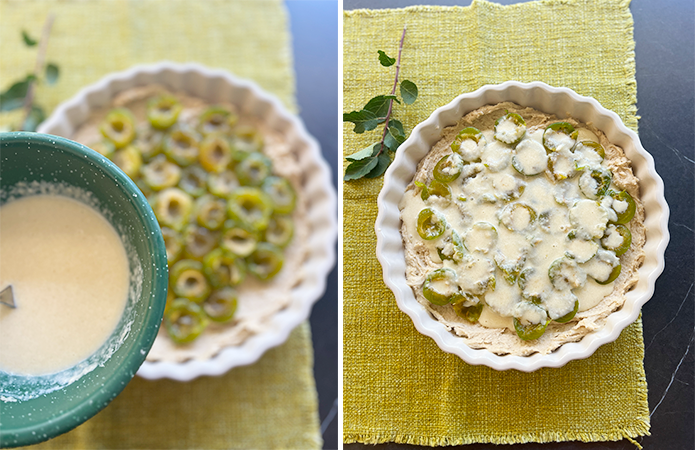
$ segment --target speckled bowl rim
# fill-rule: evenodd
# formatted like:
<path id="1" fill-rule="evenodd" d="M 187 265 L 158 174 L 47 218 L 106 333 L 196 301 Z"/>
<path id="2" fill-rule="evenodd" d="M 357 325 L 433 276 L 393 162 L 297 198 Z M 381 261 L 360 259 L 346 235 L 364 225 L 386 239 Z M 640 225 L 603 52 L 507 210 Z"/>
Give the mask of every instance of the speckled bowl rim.
<path id="1" fill-rule="evenodd" d="M 80 90 L 75 96 L 58 106 L 54 113 L 41 125 L 40 131 L 73 132 L 78 125 L 70 117 L 88 117 L 91 108 L 108 106 L 113 94 L 135 86 L 156 82 L 201 98 L 216 86 L 228 89 L 242 97 L 243 109 L 273 118 L 273 126 L 286 125 L 302 154 L 302 161 L 306 166 L 305 174 L 308 190 L 305 195 L 314 201 L 306 217 L 316 225 L 315 231 L 307 240 L 312 247 L 310 262 L 304 265 L 305 276 L 299 290 L 293 290 L 291 305 L 272 316 L 272 325 L 268 331 L 248 337 L 241 345 L 227 347 L 208 360 L 190 360 L 182 363 L 145 361 L 136 374 L 147 379 L 171 378 L 180 381 L 188 381 L 203 375 L 215 376 L 223 374 L 232 368 L 254 363 L 269 349 L 284 343 L 292 330 L 309 317 L 313 305 L 323 294 L 326 288 L 326 277 L 335 263 L 335 241 L 337 237 L 337 202 L 329 165 L 323 158 L 318 143 L 307 131 L 300 118 L 288 111 L 278 98 L 264 91 L 254 82 L 238 78 L 224 70 L 210 68 L 194 63 L 178 63 L 164 61 L 153 64 L 135 66 L 127 70 L 110 74 L 99 81 Z"/>
<path id="2" fill-rule="evenodd" d="M 103 381 L 103 387 L 92 396 L 83 398 L 78 402 L 71 405 L 55 416 L 49 422 L 11 430 L 0 428 L 0 444 L 12 446 L 31 445 L 54 437 L 73 429 L 95 415 L 112 401 L 126 386 L 146 358 L 146 353 L 140 349 L 148 350 L 152 345 L 157 335 L 166 301 L 167 283 L 167 270 L 166 250 L 157 220 L 145 197 L 125 173 L 113 163 L 96 152 L 77 142 L 58 136 L 29 132 L 2 132 L 0 136 L 0 155 L 4 146 L 13 143 L 41 143 L 58 148 L 60 152 L 76 156 L 92 163 L 113 180 L 115 185 L 120 185 L 124 195 L 131 199 L 130 203 L 139 215 L 146 230 L 144 234 L 153 237 L 148 240 L 150 253 L 153 257 L 153 263 L 163 270 L 157 270 L 152 285 L 151 294 L 140 301 L 148 301 L 151 305 L 144 314 L 143 326 L 130 332 L 142 345 L 133 346 L 125 361 L 118 366 L 113 376 Z"/>
<path id="3" fill-rule="evenodd" d="M 636 320 L 642 307 L 653 295 L 656 280 L 664 268 L 664 252 L 669 240 L 668 225 L 669 210 L 664 195 L 664 184 L 656 171 L 653 158 L 642 146 L 637 135 L 626 127 L 615 113 L 604 108 L 594 99 L 582 96 L 567 88 L 552 87 L 542 82 L 525 83 L 510 81 L 497 85 L 486 85 L 473 92 L 460 95 L 448 104 L 435 110 L 428 119 L 416 126 L 409 137 L 401 146 L 393 162 L 385 174 L 384 185 L 378 197 L 378 214 L 375 225 L 377 237 L 377 256 L 382 266 L 384 281 L 394 293 L 398 307 L 410 316 L 418 332 L 432 338 L 443 351 L 457 355 L 471 365 L 485 365 L 497 370 L 515 369 L 520 371 L 531 372 L 543 367 L 561 367 L 570 361 L 589 357 L 601 345 L 616 340 L 623 329 Z M 608 316 L 605 326 L 585 336 L 579 342 L 563 344 L 558 350 L 546 355 L 536 354 L 526 357 L 510 355 L 501 356 L 484 349 L 472 349 L 435 319 L 417 301 L 412 290 L 406 283 L 404 249 L 400 231 L 401 222 L 398 204 L 416 171 L 417 164 L 440 138 L 445 127 L 454 125 L 464 114 L 486 105 L 503 102 L 510 101 L 556 115 L 560 118 L 572 117 L 586 123 L 592 123 L 606 134 L 610 141 L 622 147 L 631 161 L 634 172 L 640 180 L 641 198 L 645 207 L 645 224 L 646 229 L 645 262 L 638 272 L 640 278 L 636 286 L 626 294 L 626 302 L 622 308 Z"/>

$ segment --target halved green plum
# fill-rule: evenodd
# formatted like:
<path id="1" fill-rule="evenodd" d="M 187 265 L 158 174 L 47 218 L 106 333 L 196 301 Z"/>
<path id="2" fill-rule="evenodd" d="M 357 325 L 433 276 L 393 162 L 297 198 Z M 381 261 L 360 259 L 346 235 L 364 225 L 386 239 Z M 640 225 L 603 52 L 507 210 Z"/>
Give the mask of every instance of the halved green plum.
<path id="1" fill-rule="evenodd" d="M 211 230 L 217 230 L 221 228 L 227 218 L 225 201 L 208 193 L 196 199 L 194 209 L 196 220 L 199 225 Z"/>
<path id="2" fill-rule="evenodd" d="M 176 298 L 168 308 L 163 320 L 164 327 L 170 337 L 175 343 L 184 344 L 192 342 L 202 333 L 209 323 L 209 320 L 203 310 L 199 305 L 184 298 Z"/>
<path id="3" fill-rule="evenodd" d="M 183 108 L 180 102 L 174 95 L 164 94 L 160 96 L 149 100 L 147 106 L 147 118 L 150 124 L 153 128 L 162 130 L 167 129 L 176 123 Z"/>
<path id="4" fill-rule="evenodd" d="M 185 259 L 179 261 L 172 266 L 170 273 L 170 284 L 176 296 L 184 298 L 196 303 L 202 302 L 210 294 L 210 286 L 203 272 L 203 264 L 199 261 L 189 259 Z"/>
<path id="5" fill-rule="evenodd" d="M 270 197 L 259 188 L 251 187 L 241 187 L 234 190 L 228 198 L 227 211 L 229 218 L 247 226 L 256 231 L 263 231 L 267 226 L 273 211 L 273 203 Z"/>
<path id="6" fill-rule="evenodd" d="M 246 258 L 248 271 L 257 278 L 263 281 L 271 280 L 282 268 L 284 261 L 284 256 L 281 248 L 267 242 L 260 242 L 253 253 Z"/>
<path id="7" fill-rule="evenodd" d="M 225 287 L 213 291 L 207 299 L 202 304 L 203 309 L 209 318 L 216 322 L 222 323 L 230 321 L 234 316 L 237 309 L 238 299 L 236 290 L 230 287 Z"/>
<path id="8" fill-rule="evenodd" d="M 99 129 L 102 135 L 113 143 L 117 150 L 127 146 L 135 139 L 136 135 L 135 121 L 131 112 L 125 108 L 116 108 L 108 112 Z"/>
<path id="9" fill-rule="evenodd" d="M 427 275 L 422 287 L 422 291 L 425 298 L 432 303 L 436 305 L 443 305 L 455 302 L 464 298 L 460 288 L 457 282 L 457 275 L 453 270 L 446 268 L 441 268 L 432 271 Z"/>
<path id="10" fill-rule="evenodd" d="M 200 145 L 198 158 L 200 164 L 206 171 L 214 173 L 220 173 L 227 169 L 233 159 L 233 152 L 228 141 L 224 136 L 216 134 L 211 134 L 204 138 Z"/>
<path id="11" fill-rule="evenodd" d="M 203 260 L 203 271 L 210 283 L 215 288 L 220 288 L 226 286 L 234 286 L 239 284 L 244 280 L 246 273 L 246 266 L 243 259 L 236 256 L 221 248 L 217 248 L 206 255 Z"/>
<path id="12" fill-rule="evenodd" d="M 443 234 L 447 225 L 444 216 L 435 210 L 430 208 L 421 209 L 417 219 L 417 230 L 422 239 L 428 240 L 432 240 L 437 238 Z"/>
<path id="13" fill-rule="evenodd" d="M 266 241 L 278 246 L 282 248 L 288 245 L 294 234 L 294 224 L 291 216 L 285 215 L 276 215 L 274 214 L 269 221 L 268 227 L 266 229 L 264 235 Z"/>

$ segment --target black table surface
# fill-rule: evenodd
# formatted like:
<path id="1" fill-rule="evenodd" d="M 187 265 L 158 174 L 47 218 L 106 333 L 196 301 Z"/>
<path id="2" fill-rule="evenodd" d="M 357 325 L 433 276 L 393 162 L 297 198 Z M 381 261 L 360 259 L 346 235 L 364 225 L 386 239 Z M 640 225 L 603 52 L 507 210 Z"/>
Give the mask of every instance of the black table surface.
<path id="1" fill-rule="evenodd" d="M 296 95 L 301 117 L 309 133 L 317 139 L 324 157 L 331 167 L 334 187 L 337 181 L 338 141 L 338 31 L 339 6 L 337 1 L 287 0 L 286 5 L 289 13 L 297 91 Z M 338 386 L 338 280 L 336 264 L 328 278 L 325 293 L 313 307 L 310 321 L 315 358 L 314 371 L 319 400 L 319 413 L 324 441 L 324 448 L 338 448 L 337 408 Z"/>
<path id="2" fill-rule="evenodd" d="M 651 419 L 651 435 L 637 439 L 644 449 L 694 449 L 694 138 L 694 0 L 667 0 L 656 2 L 645 0 L 633 0 L 629 6 L 633 15 L 636 59 L 637 100 L 640 138 L 643 145 L 654 157 L 657 171 L 665 182 L 665 195 L 670 208 L 669 228 L 670 240 L 665 256 L 665 270 L 657 281 L 654 296 L 643 308 L 643 320 L 646 354 L 644 362 L 648 386 L 648 400 Z M 399 8 L 415 4 L 468 5 L 472 1 L 462 0 L 421 1 L 397 0 L 343 0 L 343 9 L 374 8 Z M 511 446 L 520 449 L 636 449 L 631 442 L 624 440 L 618 442 L 527 444 Z M 347 444 L 342 447 L 347 450 L 377 449 L 385 450 L 429 448 L 390 443 L 378 445 Z M 454 448 L 472 450 L 501 448 L 490 444 L 476 444 Z M 519 3 L 519 0 L 494 0 L 502 4 Z"/>

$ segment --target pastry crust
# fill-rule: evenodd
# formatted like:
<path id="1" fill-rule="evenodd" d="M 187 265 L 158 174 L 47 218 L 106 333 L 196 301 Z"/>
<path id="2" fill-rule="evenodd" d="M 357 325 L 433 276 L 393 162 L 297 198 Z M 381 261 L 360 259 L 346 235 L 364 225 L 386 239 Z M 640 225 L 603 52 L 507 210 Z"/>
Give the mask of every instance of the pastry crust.
<path id="1" fill-rule="evenodd" d="M 536 353 L 547 354 L 556 350 L 564 344 L 581 340 L 588 333 L 603 327 L 609 315 L 623 306 L 626 294 L 638 281 L 637 271 L 644 262 L 645 228 L 643 224 L 644 209 L 640 199 L 639 181 L 634 175 L 629 161 L 621 148 L 609 142 L 605 135 L 591 124 L 582 124 L 573 119 L 561 119 L 570 123 L 581 133 L 593 133 L 605 150 L 605 163 L 613 174 L 613 184 L 626 191 L 635 199 L 636 211 L 632 220 L 626 225 L 632 233 L 632 242 L 629 250 L 619 257 L 622 268 L 621 273 L 615 281 L 613 290 L 593 307 L 577 313 L 573 319 L 566 323 L 550 322 L 545 332 L 539 339 L 528 341 L 521 340 L 513 329 L 507 328 L 487 328 L 478 323 L 472 323 L 458 316 L 450 305 L 440 306 L 434 305 L 423 296 L 422 286 L 428 273 L 435 269 L 442 267 L 442 263 L 433 261 L 429 249 L 420 238 L 410 233 L 405 221 L 415 219 L 404 217 L 402 204 L 402 224 L 401 231 L 404 244 L 406 265 L 406 278 L 417 299 L 429 313 L 452 333 L 462 338 L 463 343 L 474 349 L 486 349 L 498 355 L 528 356 Z M 467 127 L 475 127 L 481 130 L 492 130 L 496 119 L 508 111 L 517 113 L 523 117 L 529 129 L 544 127 L 551 123 L 559 121 L 557 117 L 511 103 L 501 103 L 480 108 L 467 114 L 454 126 L 446 128 L 441 139 L 420 162 L 413 180 L 407 188 L 407 193 L 418 188 L 415 182 L 428 184 L 431 180 L 434 166 L 444 156 L 451 153 L 450 146 L 458 132 Z"/>

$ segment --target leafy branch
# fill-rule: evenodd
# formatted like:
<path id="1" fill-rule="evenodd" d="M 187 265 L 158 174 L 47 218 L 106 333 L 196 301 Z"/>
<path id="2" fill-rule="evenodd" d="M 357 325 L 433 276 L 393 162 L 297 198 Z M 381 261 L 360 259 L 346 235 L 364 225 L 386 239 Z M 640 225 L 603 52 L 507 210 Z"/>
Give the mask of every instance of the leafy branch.
<path id="1" fill-rule="evenodd" d="M 26 31 L 22 31 L 22 40 L 27 47 L 34 47 L 38 45 L 38 51 L 34 71 L 13 84 L 5 91 L 0 94 L 0 112 L 7 112 L 23 108 L 23 118 L 20 125 L 15 129 L 27 131 L 35 131 L 38 126 L 46 117 L 45 110 L 34 103 L 36 86 L 38 82 L 44 81 L 50 85 L 55 84 L 59 76 L 59 67 L 53 63 L 45 63 L 45 55 L 49 36 L 55 17 L 50 14 L 44 25 L 41 37 L 39 41 L 32 38 Z M 43 72 L 43 79 L 39 76 Z"/>
<path id="2" fill-rule="evenodd" d="M 363 178 L 376 178 L 383 174 L 391 163 L 391 156 L 406 139 L 405 131 L 401 122 L 391 118 L 395 101 L 401 104 L 396 94 L 396 87 L 400 86 L 399 93 L 404 103 L 409 105 L 415 102 L 418 94 L 417 86 L 409 80 L 403 80 L 400 85 L 398 81 L 403 44 L 406 32 L 405 26 L 400 40 L 397 58 L 391 58 L 383 50 L 378 50 L 379 61 L 382 66 L 389 67 L 396 63 L 396 72 L 393 86 L 390 95 L 379 95 L 369 100 L 361 110 L 343 114 L 343 121 L 354 123 L 354 133 L 362 133 L 373 130 L 380 124 L 384 124 L 380 140 L 357 152 L 345 157 L 350 163 L 346 169 L 344 180 L 348 181 Z"/>

